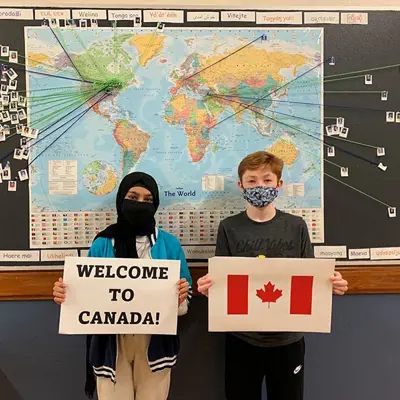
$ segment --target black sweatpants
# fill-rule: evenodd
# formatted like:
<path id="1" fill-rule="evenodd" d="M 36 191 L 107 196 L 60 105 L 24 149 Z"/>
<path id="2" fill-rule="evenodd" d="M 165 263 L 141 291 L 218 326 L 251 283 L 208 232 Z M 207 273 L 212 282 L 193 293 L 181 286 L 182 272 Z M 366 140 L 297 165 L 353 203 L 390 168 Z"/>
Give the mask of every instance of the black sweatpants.
<path id="1" fill-rule="evenodd" d="M 268 400 L 303 400 L 304 372 L 304 363 L 305 347 L 304 338 L 297 342 L 287 345 L 276 347 L 264 347 L 254 346 L 230 334 L 226 334 L 225 379 L 225 394 L 226 400 L 261 400 L 262 386 L 263 377 L 265 377 Z"/>

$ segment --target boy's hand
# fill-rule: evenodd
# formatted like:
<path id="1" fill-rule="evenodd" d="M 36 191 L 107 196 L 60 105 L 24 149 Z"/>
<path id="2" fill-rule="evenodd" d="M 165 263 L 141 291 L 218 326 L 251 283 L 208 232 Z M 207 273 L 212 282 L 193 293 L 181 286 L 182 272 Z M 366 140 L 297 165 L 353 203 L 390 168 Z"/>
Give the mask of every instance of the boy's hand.
<path id="1" fill-rule="evenodd" d="M 348 289 L 348 282 L 342 278 L 342 276 L 339 272 L 335 271 L 333 276 L 331 276 L 330 280 L 332 281 L 333 289 L 333 293 L 339 295 L 344 295 L 344 294 Z"/>
<path id="2" fill-rule="evenodd" d="M 188 295 L 189 288 L 189 284 L 185 278 L 181 279 L 180 279 L 177 284 L 178 286 L 179 306 L 180 305 L 187 299 Z"/>
<path id="3" fill-rule="evenodd" d="M 60 279 L 54 283 L 53 290 L 54 301 L 58 304 L 60 305 L 65 301 L 66 295 L 66 286 L 63 282 L 63 280 L 62 278 L 58 278 Z"/>
<path id="4" fill-rule="evenodd" d="M 198 291 L 202 294 L 206 296 L 208 296 L 208 291 L 211 286 L 212 286 L 212 282 L 208 275 L 208 274 L 198 279 L 197 283 L 198 285 Z"/>

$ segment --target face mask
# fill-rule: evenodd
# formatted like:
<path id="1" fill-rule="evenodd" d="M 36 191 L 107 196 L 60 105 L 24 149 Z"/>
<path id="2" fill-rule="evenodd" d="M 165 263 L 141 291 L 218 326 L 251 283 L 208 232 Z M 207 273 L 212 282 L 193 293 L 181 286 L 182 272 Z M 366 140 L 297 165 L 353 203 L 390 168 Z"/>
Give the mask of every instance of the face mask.
<path id="1" fill-rule="evenodd" d="M 260 207 L 258 208 L 264 207 L 270 204 L 277 198 L 278 194 L 278 189 L 275 187 L 271 187 L 259 186 L 254 188 L 244 188 L 243 195 L 246 201 L 250 204 L 255 207 Z"/>
<path id="2" fill-rule="evenodd" d="M 122 205 L 122 211 L 124 218 L 130 223 L 137 234 L 140 235 L 150 234 L 154 230 L 155 224 L 155 220 L 154 216 L 156 211 L 153 203 L 132 201 L 132 200 L 124 199 Z"/>

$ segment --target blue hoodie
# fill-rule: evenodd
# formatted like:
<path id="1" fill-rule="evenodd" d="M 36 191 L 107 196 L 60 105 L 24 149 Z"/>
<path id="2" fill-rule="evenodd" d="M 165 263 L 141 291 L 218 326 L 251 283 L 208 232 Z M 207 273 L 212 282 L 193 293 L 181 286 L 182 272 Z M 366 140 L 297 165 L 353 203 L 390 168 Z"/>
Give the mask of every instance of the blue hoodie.
<path id="1" fill-rule="evenodd" d="M 117 345 L 117 335 L 87 335 L 87 377 L 85 389 L 87 396 L 92 398 L 96 385 L 94 376 L 109 378 L 112 382 L 116 383 L 116 377 L 115 373 L 118 350 Z M 160 229 L 156 229 L 156 233 L 151 238 L 151 244 L 150 255 L 152 259 L 177 260 L 181 260 L 180 274 L 180 278 L 186 278 L 189 284 L 188 305 L 192 296 L 192 281 L 188 266 L 180 243 L 174 236 Z M 152 335 L 147 352 L 149 368 L 154 372 L 173 367 L 176 363 L 180 345 L 178 335 Z M 89 252 L 89 257 L 115 258 L 115 254 L 112 239 L 100 237 L 93 242 Z"/>

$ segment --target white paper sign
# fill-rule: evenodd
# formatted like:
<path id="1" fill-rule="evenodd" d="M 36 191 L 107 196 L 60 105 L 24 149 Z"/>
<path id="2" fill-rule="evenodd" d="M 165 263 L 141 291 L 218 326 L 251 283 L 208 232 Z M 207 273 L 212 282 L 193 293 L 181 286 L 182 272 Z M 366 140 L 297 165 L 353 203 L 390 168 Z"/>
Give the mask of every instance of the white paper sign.
<path id="1" fill-rule="evenodd" d="M 331 326 L 332 292 L 332 283 L 329 278 L 333 275 L 335 264 L 334 260 L 269 258 L 214 257 L 209 260 L 209 275 L 214 285 L 209 289 L 209 331 L 262 331 L 285 332 L 291 331 L 300 332 L 330 332 Z"/>
<path id="2" fill-rule="evenodd" d="M 291 25 L 292 24 L 302 24 L 303 21 L 302 16 L 302 12 L 257 12 L 256 17 L 256 24 L 287 24 Z"/>
<path id="3" fill-rule="evenodd" d="M 178 302 L 177 284 L 180 274 L 180 260 L 166 260 L 91 258 L 73 257 L 65 259 L 64 274 L 64 281 L 67 286 L 66 300 L 61 307 L 59 334 L 177 334 Z"/>

